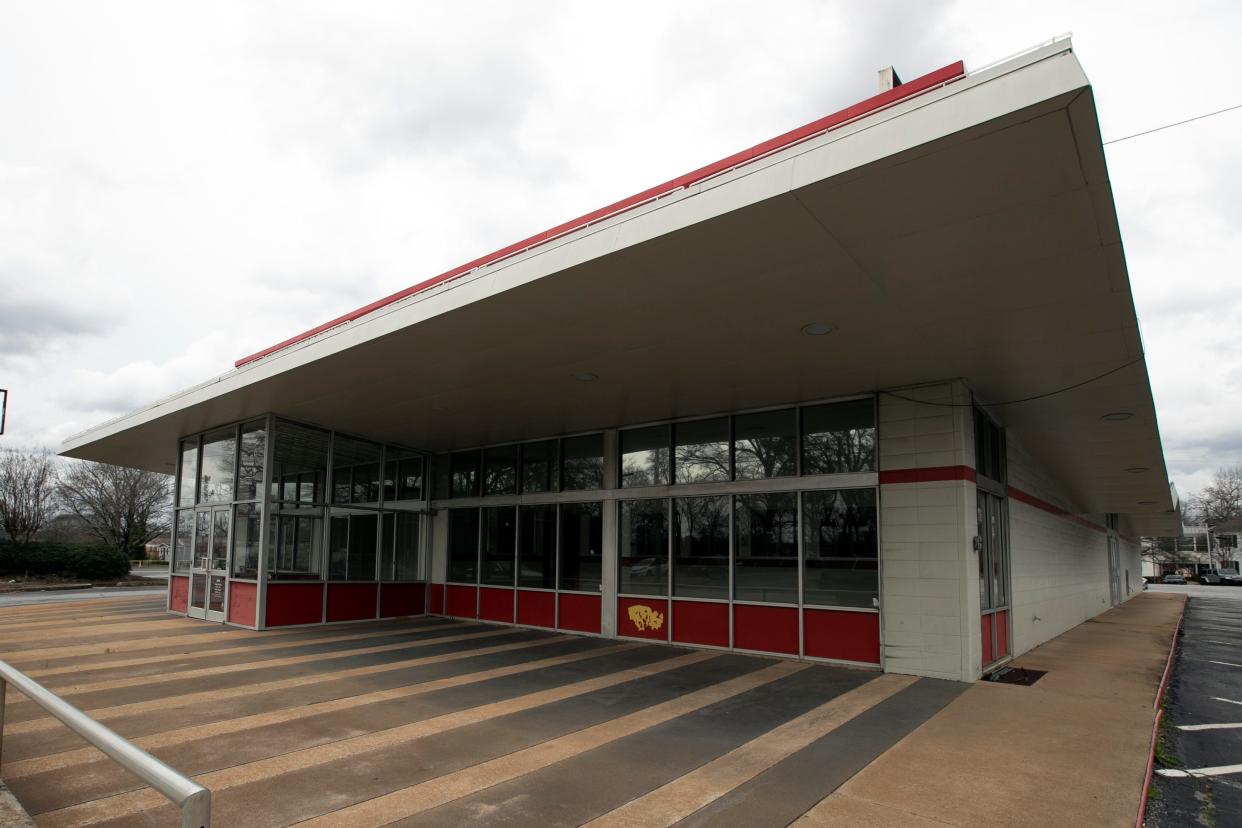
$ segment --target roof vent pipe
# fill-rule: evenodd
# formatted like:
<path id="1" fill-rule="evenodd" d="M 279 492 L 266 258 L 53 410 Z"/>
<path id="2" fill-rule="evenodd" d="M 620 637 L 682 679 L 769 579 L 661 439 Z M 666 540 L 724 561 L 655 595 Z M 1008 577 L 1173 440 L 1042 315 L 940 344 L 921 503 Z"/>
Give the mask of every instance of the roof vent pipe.
<path id="1" fill-rule="evenodd" d="M 883 93 L 901 85 L 902 81 L 896 73 L 893 67 L 890 66 L 879 70 L 879 92 Z"/>

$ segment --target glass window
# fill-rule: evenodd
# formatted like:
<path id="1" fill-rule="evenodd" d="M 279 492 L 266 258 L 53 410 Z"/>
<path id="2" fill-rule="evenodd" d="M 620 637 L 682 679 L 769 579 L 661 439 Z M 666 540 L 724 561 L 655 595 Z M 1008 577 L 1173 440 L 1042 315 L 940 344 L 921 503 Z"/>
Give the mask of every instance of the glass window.
<path id="1" fill-rule="evenodd" d="M 796 474 L 796 432 L 797 426 L 796 409 L 791 409 L 762 412 L 737 416 L 734 421 L 734 453 L 735 477 L 739 480 L 766 479 Z"/>
<path id="2" fill-rule="evenodd" d="M 196 501 L 196 487 L 198 476 L 198 438 L 181 442 L 181 453 L 180 472 L 178 480 L 178 492 L 177 505 L 184 507 L 193 506 Z"/>
<path id="3" fill-rule="evenodd" d="M 676 483 L 688 483 L 726 481 L 730 479 L 729 441 L 729 418 L 723 417 L 707 420 L 700 420 L 674 424 L 674 479 Z"/>
<path id="4" fill-rule="evenodd" d="M 435 455 L 433 470 L 433 498 L 438 499 L 444 499 L 450 497 L 450 455 L 446 454 Z"/>
<path id="5" fill-rule="evenodd" d="M 519 563 L 518 586 L 546 589 L 555 589 L 556 521 L 556 505 L 536 505 L 519 507 Z"/>
<path id="6" fill-rule="evenodd" d="M 556 454 L 557 444 L 554 440 L 521 445 L 521 490 L 525 493 L 537 493 L 554 491 L 558 488 Z"/>
<path id="7" fill-rule="evenodd" d="M 977 471 L 999 482 L 1005 482 L 1005 443 L 1003 430 L 998 426 L 979 408 L 974 408 L 973 412 L 975 439 L 975 463 Z"/>
<path id="8" fill-rule="evenodd" d="M 422 456 L 410 450 L 395 446 L 387 446 L 385 454 L 386 461 L 383 498 L 387 502 L 398 500 L 421 500 L 423 495 L 423 482 L 424 462 Z"/>
<path id="9" fill-rule="evenodd" d="M 674 529 L 673 540 L 673 595 L 681 597 L 728 599 L 729 535 L 729 496 L 710 497 L 676 498 L 673 502 Z"/>
<path id="10" fill-rule="evenodd" d="M 247 503 L 236 505 L 233 529 L 233 578 L 256 579 L 258 575 L 258 570 L 261 541 L 261 512 L 258 504 Z"/>
<path id="11" fill-rule="evenodd" d="M 450 457 L 450 496 L 455 498 L 477 496 L 479 492 L 479 472 L 480 454 L 478 450 L 453 453 Z"/>
<path id="12" fill-rule="evenodd" d="M 980 488 L 977 492 L 976 510 L 977 526 L 977 536 L 981 545 L 976 555 L 978 565 L 980 606 L 983 611 L 991 608 L 989 590 L 987 535 L 987 493 Z"/>
<path id="13" fill-rule="evenodd" d="M 324 504 L 327 493 L 324 488 L 328 461 L 329 434 L 325 431 L 278 421 L 276 425 L 271 491 L 272 500 L 287 504 Z"/>
<path id="14" fill-rule="evenodd" d="M 592 490 L 603 488 L 604 482 L 603 434 L 593 434 L 567 438 L 562 441 L 562 485 L 564 491 Z"/>
<path id="15" fill-rule="evenodd" d="M 244 424 L 241 428 L 239 456 L 237 500 L 251 500 L 260 498 L 266 458 L 266 423 L 262 420 Z"/>
<path id="16" fill-rule="evenodd" d="M 803 447 L 802 451 L 802 474 L 823 474 L 871 471 L 875 470 L 875 409 L 873 399 L 863 399 L 802 408 Z"/>
<path id="17" fill-rule="evenodd" d="M 189 510 L 179 510 L 176 514 L 176 523 L 174 535 L 173 558 L 172 571 L 177 572 L 184 572 L 189 570 L 190 566 L 194 513 Z"/>
<path id="18" fill-rule="evenodd" d="M 867 489 L 803 492 L 803 552 L 804 556 L 803 599 L 807 605 L 878 608 L 878 559 L 876 497 L 875 489 Z"/>
<path id="19" fill-rule="evenodd" d="M 796 604 L 798 599 L 797 513 L 795 497 L 792 493 L 755 494 L 735 497 L 735 520 L 736 554 L 734 577 L 734 599 L 742 601 Z"/>
<path id="20" fill-rule="evenodd" d="M 511 445 L 489 448 L 484 451 L 484 495 L 516 494 L 517 489 L 517 472 L 518 446 Z"/>
<path id="21" fill-rule="evenodd" d="M 452 582 L 474 584 L 478 582 L 479 514 L 478 508 L 449 509 L 448 546 L 448 581 Z"/>
<path id="22" fill-rule="evenodd" d="M 620 486 L 624 488 L 659 485 L 668 485 L 671 479 L 670 458 L 670 430 L 667 424 L 621 431 L 619 436 L 620 456 Z"/>
<path id="23" fill-rule="evenodd" d="M 320 559 L 323 542 L 323 519 L 320 510 L 302 509 L 292 509 L 285 512 L 274 512 L 269 522 L 268 549 L 268 578 L 275 580 L 318 580 L 321 574 Z"/>
<path id="24" fill-rule="evenodd" d="M 230 502 L 233 498 L 237 443 L 235 427 L 229 427 L 204 434 L 203 440 L 200 471 L 199 499 L 204 503 Z"/>
<path id="25" fill-rule="evenodd" d="M 420 538 L 419 534 L 421 515 L 416 512 L 387 512 L 383 514 L 381 528 L 381 556 L 379 580 L 386 581 L 398 581 L 419 580 L 421 575 L 419 557 Z"/>
<path id="26" fill-rule="evenodd" d="M 421 515 L 413 512 L 398 512 L 396 518 L 396 530 L 394 554 L 395 560 L 395 580 L 421 580 L 420 541 Z"/>
<path id="27" fill-rule="evenodd" d="M 336 434 L 333 444 L 333 502 L 337 504 L 362 503 L 379 503 L 381 494 L 380 454 L 381 450 L 378 444 Z"/>
<path id="28" fill-rule="evenodd" d="M 655 499 L 620 501 L 619 506 L 619 593 L 626 594 L 663 596 L 668 595 L 668 574 L 669 560 L 668 499 Z"/>
<path id="29" fill-rule="evenodd" d="M 602 568 L 602 504 L 597 502 L 588 503 L 562 504 L 560 515 L 560 590 L 598 592 L 601 584 Z"/>
<path id="30" fill-rule="evenodd" d="M 329 545 L 329 578 L 333 580 L 366 581 L 376 580 L 376 565 L 378 514 L 373 512 L 347 512 L 335 511 L 331 517 Z"/>
<path id="31" fill-rule="evenodd" d="M 481 584 L 514 587 L 514 564 L 516 552 L 516 508 L 511 506 L 489 507 L 483 510 L 483 534 Z"/>

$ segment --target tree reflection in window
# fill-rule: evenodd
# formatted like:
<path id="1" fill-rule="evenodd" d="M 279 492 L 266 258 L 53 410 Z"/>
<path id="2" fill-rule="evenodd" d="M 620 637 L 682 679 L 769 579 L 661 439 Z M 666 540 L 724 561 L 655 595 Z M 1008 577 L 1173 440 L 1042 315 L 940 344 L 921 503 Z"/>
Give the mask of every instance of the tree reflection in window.
<path id="1" fill-rule="evenodd" d="M 674 426 L 674 479 L 676 483 L 690 483 L 724 481 L 730 480 L 729 437 L 729 419 L 725 417 L 679 423 Z"/>
<path id="2" fill-rule="evenodd" d="M 735 418 L 734 459 L 737 480 L 766 479 L 796 474 L 796 410 L 791 408 L 782 410 L 740 415 Z"/>
<path id="3" fill-rule="evenodd" d="M 830 474 L 869 471 L 875 470 L 875 446 L 876 438 L 874 401 L 871 398 L 802 408 L 802 474 Z"/>

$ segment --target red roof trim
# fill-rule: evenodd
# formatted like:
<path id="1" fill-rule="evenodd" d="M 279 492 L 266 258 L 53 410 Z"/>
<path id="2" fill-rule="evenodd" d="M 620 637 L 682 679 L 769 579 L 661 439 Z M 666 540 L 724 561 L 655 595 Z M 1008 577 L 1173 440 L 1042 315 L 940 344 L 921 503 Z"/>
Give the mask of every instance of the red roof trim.
<path id="1" fill-rule="evenodd" d="M 768 140 L 740 152 L 530 237 L 378 300 L 274 345 L 236 361 L 235 367 L 240 367 L 425 290 L 534 247 L 603 219 L 631 209 L 808 139 L 889 105 L 937 87 L 964 75 L 964 63 L 957 61 L 947 66 L 881 93 L 840 111 Z"/>

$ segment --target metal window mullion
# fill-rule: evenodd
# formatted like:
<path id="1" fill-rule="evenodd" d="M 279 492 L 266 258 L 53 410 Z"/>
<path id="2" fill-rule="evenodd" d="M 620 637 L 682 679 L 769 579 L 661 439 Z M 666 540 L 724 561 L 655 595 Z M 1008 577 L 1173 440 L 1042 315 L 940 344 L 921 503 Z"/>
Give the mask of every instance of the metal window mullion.
<path id="1" fill-rule="evenodd" d="M 737 495 L 729 495 L 729 545 L 728 568 L 728 645 L 730 649 L 734 649 L 734 617 L 735 583 L 734 574 L 736 553 L 736 505 Z"/>
<path id="2" fill-rule="evenodd" d="M 666 548 L 667 565 L 666 586 L 666 602 L 668 617 L 668 622 L 665 639 L 671 642 L 673 638 L 673 632 L 672 627 L 674 622 L 673 603 L 673 594 L 674 582 L 673 575 L 675 562 L 674 558 L 676 523 L 675 524 L 674 498 L 670 497 L 665 501 L 667 535 Z"/>
<path id="3" fill-rule="evenodd" d="M 804 571 L 805 565 L 803 531 L 804 509 L 804 492 L 795 492 L 795 528 L 797 567 L 797 595 L 798 619 L 799 657 L 805 657 L 804 602 Z"/>

